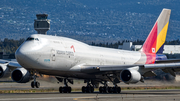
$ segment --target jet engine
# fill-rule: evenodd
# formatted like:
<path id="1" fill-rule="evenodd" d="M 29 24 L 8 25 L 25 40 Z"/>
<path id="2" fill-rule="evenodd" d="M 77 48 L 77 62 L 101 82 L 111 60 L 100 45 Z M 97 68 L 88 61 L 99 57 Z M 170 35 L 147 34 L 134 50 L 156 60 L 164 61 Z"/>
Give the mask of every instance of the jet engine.
<path id="1" fill-rule="evenodd" d="M 10 73 L 11 73 L 7 65 L 8 64 L 0 64 L 0 78 L 5 78 L 10 77 Z"/>
<path id="2" fill-rule="evenodd" d="M 16 69 L 12 72 L 11 77 L 13 80 L 14 81 L 20 83 L 25 83 L 29 82 L 32 78 L 31 74 L 28 72 L 30 71 L 28 71 L 24 68 L 18 68 Z"/>
<path id="3" fill-rule="evenodd" d="M 140 81 L 141 79 L 141 75 L 137 70 L 131 69 L 127 69 L 123 70 L 120 74 L 120 77 L 123 82 L 127 84 L 134 83 L 136 83 Z"/>

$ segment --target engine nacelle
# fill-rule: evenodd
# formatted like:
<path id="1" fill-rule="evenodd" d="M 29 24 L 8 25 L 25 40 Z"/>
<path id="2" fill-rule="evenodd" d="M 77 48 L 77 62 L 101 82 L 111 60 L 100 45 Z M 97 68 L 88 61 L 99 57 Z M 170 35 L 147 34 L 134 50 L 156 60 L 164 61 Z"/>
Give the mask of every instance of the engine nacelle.
<path id="1" fill-rule="evenodd" d="M 30 71 L 28 71 L 24 68 L 18 68 L 16 69 L 12 72 L 11 77 L 13 80 L 14 81 L 20 83 L 25 83 L 29 82 L 32 78 L 31 74 L 28 72 Z"/>
<path id="2" fill-rule="evenodd" d="M 10 77 L 11 73 L 9 68 L 8 68 L 7 64 L 0 64 L 0 78 L 5 78 Z"/>
<path id="3" fill-rule="evenodd" d="M 120 77 L 123 82 L 127 84 L 134 83 L 136 83 L 140 81 L 142 76 L 141 75 L 137 70 L 131 69 L 127 69 L 123 70 L 120 74 Z"/>

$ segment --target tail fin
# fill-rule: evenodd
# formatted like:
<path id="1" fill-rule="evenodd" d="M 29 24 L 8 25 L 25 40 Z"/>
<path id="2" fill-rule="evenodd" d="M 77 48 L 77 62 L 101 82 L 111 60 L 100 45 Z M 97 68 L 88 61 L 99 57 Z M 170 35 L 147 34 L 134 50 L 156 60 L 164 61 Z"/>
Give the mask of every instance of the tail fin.
<path id="1" fill-rule="evenodd" d="M 166 38 L 167 31 L 168 27 L 169 21 L 171 10 L 169 9 L 163 9 L 157 20 L 148 36 L 142 47 L 140 51 L 147 53 L 152 53 L 156 54 L 158 53 L 162 54 L 163 52 L 164 45 Z"/>

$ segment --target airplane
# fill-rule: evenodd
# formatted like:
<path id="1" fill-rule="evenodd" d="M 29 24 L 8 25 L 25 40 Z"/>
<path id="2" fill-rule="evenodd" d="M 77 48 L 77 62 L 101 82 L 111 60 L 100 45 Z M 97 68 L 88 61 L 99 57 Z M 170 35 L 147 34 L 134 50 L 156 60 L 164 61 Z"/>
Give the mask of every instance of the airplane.
<path id="1" fill-rule="evenodd" d="M 18 83 L 26 83 L 32 80 L 31 85 L 32 88 L 40 88 L 40 83 L 36 79 L 38 74 L 42 75 L 43 74 L 48 75 L 55 76 L 59 82 L 63 82 L 64 86 L 59 88 L 59 93 L 71 93 L 71 87 L 67 85 L 69 83 L 73 84 L 73 79 L 82 79 L 88 85 L 82 87 L 82 93 L 93 93 L 95 86 L 99 88 L 99 93 L 121 93 L 121 89 L 118 85 L 118 83 L 123 82 L 127 84 L 133 84 L 139 82 L 144 82 L 144 77 L 148 77 L 157 75 L 152 70 L 160 69 L 167 73 L 169 73 L 174 76 L 176 76 L 175 72 L 178 72 L 180 69 L 180 65 L 179 60 L 169 60 L 166 56 L 162 54 L 168 28 L 171 10 L 169 9 L 163 9 L 148 36 L 142 47 L 139 51 L 131 51 L 99 47 L 89 45 L 76 40 L 64 37 L 48 35 L 36 34 L 30 35 L 23 44 L 19 47 L 15 53 L 15 55 L 17 62 L 8 61 L 4 60 L 0 60 L 0 78 L 10 77 L 11 75 L 12 80 Z M 110 87 L 107 82 L 112 82 L 114 86 Z M 100 87 L 99 84 L 105 85 Z"/>

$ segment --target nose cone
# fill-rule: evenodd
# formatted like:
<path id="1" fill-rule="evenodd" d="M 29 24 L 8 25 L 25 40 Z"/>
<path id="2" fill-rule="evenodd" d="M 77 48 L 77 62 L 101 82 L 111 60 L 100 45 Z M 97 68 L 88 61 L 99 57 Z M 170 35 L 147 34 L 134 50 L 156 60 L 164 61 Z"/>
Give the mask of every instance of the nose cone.
<path id="1" fill-rule="evenodd" d="M 20 47 L 20 48 L 17 49 L 15 53 L 16 60 L 17 60 L 20 65 L 21 65 L 22 61 L 23 62 L 25 55 L 26 55 L 24 50 Z"/>
<path id="2" fill-rule="evenodd" d="M 17 61 L 21 66 L 25 66 L 26 63 L 28 58 L 28 54 L 30 50 L 30 48 L 29 48 L 31 45 L 25 42 L 16 50 L 15 55 Z"/>
<path id="3" fill-rule="evenodd" d="M 32 41 L 28 41 L 26 42 L 25 42 L 16 50 L 15 55 L 17 62 L 23 67 L 27 69 L 29 68 L 36 67 L 33 65 L 36 65 L 37 61 L 37 59 L 39 55 L 37 55 L 38 51 L 38 49 L 36 48 L 38 45 L 39 44 L 35 45 L 37 44 Z"/>

